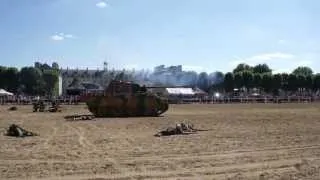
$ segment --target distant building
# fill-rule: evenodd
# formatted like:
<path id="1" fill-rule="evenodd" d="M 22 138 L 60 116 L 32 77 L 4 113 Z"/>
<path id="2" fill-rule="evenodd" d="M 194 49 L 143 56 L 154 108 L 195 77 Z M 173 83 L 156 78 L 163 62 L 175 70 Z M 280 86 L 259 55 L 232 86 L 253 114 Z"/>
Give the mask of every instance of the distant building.
<path id="1" fill-rule="evenodd" d="M 70 84 L 69 85 L 66 89 L 66 94 L 69 95 L 75 95 L 92 94 L 99 94 L 103 93 L 104 89 L 99 85 L 94 83 L 86 82 L 81 83 L 76 81 L 75 81 Z"/>
<path id="2" fill-rule="evenodd" d="M 103 75 L 104 71 L 98 70 L 80 69 L 62 69 L 61 68 L 60 73 L 62 80 L 62 93 L 60 93 L 66 95 L 67 93 L 68 95 L 67 90 L 70 91 L 70 85 L 74 79 L 75 77 L 79 79 L 80 82 L 89 82 L 89 83 L 98 85 L 99 87 L 104 85 L 103 82 L 105 82 L 103 78 Z"/>
<path id="3" fill-rule="evenodd" d="M 103 93 L 104 89 L 103 87 L 98 84 L 88 82 L 84 82 L 80 84 L 85 88 L 85 93 L 88 94 L 98 94 Z"/>

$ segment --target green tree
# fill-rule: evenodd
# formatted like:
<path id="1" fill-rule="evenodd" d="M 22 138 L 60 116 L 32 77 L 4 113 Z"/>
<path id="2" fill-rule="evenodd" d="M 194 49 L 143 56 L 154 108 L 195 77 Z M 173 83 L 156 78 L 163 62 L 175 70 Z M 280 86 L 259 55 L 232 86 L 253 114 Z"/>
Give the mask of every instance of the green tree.
<path id="1" fill-rule="evenodd" d="M 57 62 L 53 62 L 52 65 L 52 69 L 59 70 L 59 66 Z"/>
<path id="2" fill-rule="evenodd" d="M 36 68 L 32 67 L 23 67 L 20 72 L 20 79 L 21 85 L 25 86 L 24 87 L 23 91 L 28 94 L 31 95 L 42 95 L 44 87 L 43 89 L 43 87 L 44 83 L 42 79 L 42 74 L 40 70 Z"/>
<path id="3" fill-rule="evenodd" d="M 239 73 L 235 73 L 234 76 L 234 82 L 236 83 L 234 83 L 236 88 L 242 88 L 244 86 L 243 77 L 241 72 L 237 72 Z"/>
<path id="4" fill-rule="evenodd" d="M 285 91 L 288 91 L 289 90 L 288 81 L 289 75 L 286 73 L 282 73 L 281 76 L 281 89 Z"/>
<path id="5" fill-rule="evenodd" d="M 41 69 L 42 64 L 41 63 L 37 61 L 37 62 L 34 63 L 34 67 L 40 69 Z"/>
<path id="6" fill-rule="evenodd" d="M 271 73 L 272 71 L 267 64 L 259 64 L 255 66 L 251 69 L 253 69 L 253 73 L 263 74 L 264 73 Z"/>
<path id="7" fill-rule="evenodd" d="M 226 92 L 232 92 L 234 88 L 234 77 L 232 73 L 231 72 L 227 72 L 229 73 L 226 73 L 224 77 L 224 81 L 223 84 Z"/>
<path id="8" fill-rule="evenodd" d="M 262 78 L 261 74 L 254 74 L 253 77 L 253 86 L 256 88 L 261 88 L 262 86 Z"/>
<path id="9" fill-rule="evenodd" d="M 315 74 L 313 84 L 313 90 L 315 91 L 320 90 L 320 73 L 316 73 L 318 74 Z"/>
<path id="10" fill-rule="evenodd" d="M 50 65 L 47 64 L 47 63 L 43 63 L 45 64 L 42 64 L 40 69 L 43 71 L 51 69 Z"/>
<path id="11" fill-rule="evenodd" d="M 302 88 L 306 88 L 306 77 L 303 75 L 297 75 L 297 84 L 296 84 L 298 89 L 299 87 L 301 89 Z"/>
<path id="12" fill-rule="evenodd" d="M 288 90 L 292 91 L 296 91 L 298 87 L 297 76 L 294 74 L 290 74 L 288 77 Z"/>
<path id="13" fill-rule="evenodd" d="M 7 68 L 3 66 L 0 66 L 0 88 L 6 89 L 7 87 L 5 75 L 7 70 Z"/>
<path id="14" fill-rule="evenodd" d="M 17 68 L 13 67 L 9 67 L 6 71 L 4 75 L 6 87 L 8 91 L 15 93 L 17 92 L 19 84 L 19 72 Z"/>
<path id="15" fill-rule="evenodd" d="M 282 78 L 281 74 L 276 74 L 272 76 L 272 85 L 274 90 L 279 90 L 281 88 L 282 82 Z"/>
<path id="16" fill-rule="evenodd" d="M 58 79 L 59 76 L 58 71 L 54 70 L 46 70 L 44 71 L 42 76 L 45 84 L 45 89 L 47 93 L 49 96 L 56 95 L 57 95 Z"/>
<path id="17" fill-rule="evenodd" d="M 242 74 L 243 81 L 243 85 L 248 89 L 252 88 L 253 86 L 253 80 L 254 82 L 253 77 L 253 75 L 251 71 L 243 71 Z"/>
<path id="18" fill-rule="evenodd" d="M 313 75 L 313 72 L 311 68 L 309 67 L 304 66 L 300 66 L 293 70 L 292 74 L 296 75 L 300 75 L 307 76 Z"/>
<path id="19" fill-rule="evenodd" d="M 247 64 L 243 63 L 239 64 L 237 66 L 233 71 L 234 74 L 239 73 L 245 71 L 252 71 L 252 67 Z"/>
<path id="20" fill-rule="evenodd" d="M 262 88 L 263 88 L 265 92 L 270 93 L 272 89 L 272 76 L 269 74 L 263 74 L 262 79 Z"/>
<path id="21" fill-rule="evenodd" d="M 305 88 L 308 90 L 312 90 L 313 88 L 314 80 L 314 76 L 310 75 L 308 76 L 306 76 L 305 81 Z"/>
<path id="22" fill-rule="evenodd" d="M 222 72 L 218 71 L 212 73 L 210 73 L 208 79 L 209 77 L 209 84 L 211 85 L 222 84 L 222 83 L 224 80 L 224 74 Z"/>

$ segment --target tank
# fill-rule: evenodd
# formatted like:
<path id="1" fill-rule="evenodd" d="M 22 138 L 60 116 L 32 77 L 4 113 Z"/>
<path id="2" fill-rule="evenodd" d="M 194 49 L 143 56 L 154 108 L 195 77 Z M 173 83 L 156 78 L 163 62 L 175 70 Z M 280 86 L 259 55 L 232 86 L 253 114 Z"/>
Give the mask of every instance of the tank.
<path id="1" fill-rule="evenodd" d="M 158 116 L 162 114 L 168 110 L 169 106 L 167 99 L 153 93 L 147 91 L 146 87 L 132 82 L 128 82 L 113 80 L 104 91 L 104 94 L 92 95 L 88 95 L 83 98 L 86 103 L 90 112 L 96 117 L 123 117 L 146 116 Z"/>

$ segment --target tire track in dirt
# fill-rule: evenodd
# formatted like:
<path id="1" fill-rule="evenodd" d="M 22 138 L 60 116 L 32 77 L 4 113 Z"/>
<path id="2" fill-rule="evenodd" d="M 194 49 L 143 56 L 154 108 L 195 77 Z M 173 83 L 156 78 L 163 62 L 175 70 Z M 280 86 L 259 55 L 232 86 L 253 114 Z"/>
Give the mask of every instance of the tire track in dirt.
<path id="1" fill-rule="evenodd" d="M 169 170 L 171 166 L 180 169 L 192 169 L 192 172 L 195 172 L 194 169 L 199 169 L 211 167 L 207 169 L 221 167 L 227 168 L 236 165 L 240 167 L 237 170 L 242 172 L 242 164 L 246 164 L 250 167 L 250 164 L 256 164 L 260 162 L 265 165 L 269 167 L 271 162 L 288 162 L 293 161 L 296 163 L 301 161 L 301 159 L 297 159 L 297 157 L 301 157 L 301 153 L 304 153 L 303 158 L 314 159 L 315 157 L 319 157 L 319 153 L 314 152 L 314 150 L 318 150 L 320 147 L 319 145 L 312 145 L 308 146 L 298 147 L 293 147 L 267 148 L 255 150 L 245 151 L 232 151 L 224 153 L 219 154 L 209 153 L 205 153 L 205 155 L 175 155 L 169 154 L 165 156 L 140 157 L 135 157 L 123 158 L 119 161 L 122 163 L 127 163 L 127 165 L 134 165 L 134 167 L 139 167 L 144 166 L 145 171 L 152 173 L 155 171 L 168 172 L 165 170 Z M 146 179 L 151 179 L 164 178 L 162 176 L 158 176 L 152 177 L 139 174 L 137 175 L 133 175 L 133 178 Z M 196 172 L 197 176 L 211 176 L 210 171 L 206 172 Z M 177 176 L 179 177 L 186 178 L 185 173 L 183 173 L 182 176 Z M 121 177 L 118 179 L 126 179 L 127 177 Z M 234 172 L 228 172 L 223 175 L 233 173 Z M 291 169 L 294 163 L 289 165 Z M 166 179 L 172 176 L 165 176 Z M 280 166 L 288 166 L 284 164 Z M 216 178 L 216 174 L 212 177 Z M 127 170 L 132 170 L 132 167 Z M 176 174 L 181 174 L 179 169 L 179 173 Z M 164 167 L 170 167 L 168 168 L 162 168 Z M 131 175 L 128 177 L 132 177 Z"/>
<path id="2" fill-rule="evenodd" d="M 87 125 L 93 128 L 93 129 L 100 130 L 101 130 L 101 128 L 95 124 L 90 123 L 86 123 L 86 125 Z"/>
<path id="3" fill-rule="evenodd" d="M 57 134 L 58 128 L 53 126 L 53 128 L 52 126 L 53 132 L 49 135 L 48 139 L 47 137 L 44 143 L 43 142 L 43 147 L 46 149 L 50 149 L 49 145 L 50 141 L 52 141 Z"/>
<path id="4" fill-rule="evenodd" d="M 84 129 L 78 126 L 79 127 L 74 127 L 69 124 L 67 125 L 71 130 L 72 128 L 73 132 L 79 136 L 78 141 L 81 146 L 88 149 L 87 153 L 88 152 L 99 154 L 101 153 L 94 144 L 93 144 L 86 138 Z M 112 163 L 115 168 L 119 171 L 121 171 L 122 167 L 121 169 L 119 162 L 113 158 L 107 157 L 103 157 L 103 159 L 108 161 Z"/>
<path id="5" fill-rule="evenodd" d="M 225 151 L 222 153 L 214 153 L 210 152 L 202 153 L 198 153 L 197 155 L 184 153 L 185 154 L 177 154 L 173 153 L 162 155 L 161 154 L 153 156 L 147 156 L 141 155 L 135 156 L 133 155 L 127 158 L 119 158 L 119 160 L 160 160 L 165 158 L 166 159 L 179 159 L 181 158 L 192 159 L 196 157 L 208 158 L 216 156 L 225 156 L 227 157 L 239 155 L 249 153 L 271 153 L 285 151 L 303 150 L 310 149 L 320 149 L 320 145 L 316 145 L 296 146 L 297 147 L 292 146 L 272 147 L 259 149 L 249 150 L 241 150 L 229 151 Z"/>
<path id="6" fill-rule="evenodd" d="M 300 153 L 295 151 L 302 151 L 306 153 L 307 151 L 305 150 L 310 150 L 314 149 L 316 150 L 320 148 L 320 145 L 314 145 L 312 146 L 298 147 L 283 149 L 284 148 L 274 149 L 270 149 L 262 151 L 238 151 L 232 152 L 234 151 L 223 153 L 207 153 L 203 155 L 193 155 L 195 154 L 188 155 L 184 154 L 174 155 L 170 154 L 165 156 L 158 155 L 160 156 L 137 157 L 117 158 L 119 162 L 124 163 L 129 163 L 133 161 L 135 162 L 146 161 L 158 161 L 156 162 L 162 161 L 187 160 L 208 160 L 218 158 L 233 158 L 239 156 L 246 156 L 244 155 L 255 157 L 255 156 L 259 156 L 261 157 L 271 155 L 271 157 L 278 153 L 279 154 L 286 154 L 290 158 L 291 156 L 295 158 L 297 154 L 301 154 Z M 14 160 L 10 159 L 12 160 L 2 160 L 1 163 L 31 163 L 29 162 L 36 163 L 44 163 L 49 161 L 43 160 L 32 159 L 32 161 L 28 160 Z M 82 160 L 78 161 L 66 160 L 50 160 L 51 163 L 82 163 L 99 162 L 99 160 L 95 159 L 91 160 Z M 288 154 L 290 154 L 291 152 L 290 156 Z"/>
<path id="7" fill-rule="evenodd" d="M 253 154 L 240 153 L 236 155 L 242 156 L 241 155 L 250 157 L 248 160 L 246 157 L 234 158 L 235 154 L 231 155 L 222 153 L 209 157 L 197 157 L 195 154 L 193 157 L 187 158 L 183 156 L 172 159 L 153 159 L 146 162 L 139 162 L 141 163 L 134 162 L 133 164 L 140 166 L 147 166 L 143 171 L 138 172 L 134 170 L 126 169 L 126 161 L 120 161 L 120 165 L 124 168 L 115 175 L 111 174 L 106 174 L 101 176 L 108 177 L 103 179 L 130 179 L 134 178 L 143 179 L 175 178 L 179 177 L 181 178 L 202 176 L 200 177 L 216 178 L 239 173 L 247 175 L 253 175 L 251 174 L 259 175 L 263 172 L 272 172 L 281 169 L 294 170 L 295 165 L 301 162 L 302 159 L 296 157 L 301 153 L 296 151 L 291 152 L 281 151 L 284 155 L 279 158 L 276 156 L 272 156 L 276 153 L 273 151 L 269 151 L 268 153 L 252 152 Z M 26 164 L 34 163 L 32 164 L 48 163 L 48 166 L 53 166 L 53 164 L 64 164 L 62 163 L 78 165 L 88 163 L 92 164 L 92 167 L 99 166 L 104 163 L 102 159 L 100 160 L 86 160 L 76 161 L 54 160 L 49 161 L 41 160 L 10 160 L 2 161 L 2 164 Z M 172 169 L 168 168 L 164 169 L 158 167 L 166 166 L 170 164 L 180 165 L 187 162 L 188 167 L 180 167 Z M 309 155 L 302 158 L 307 159 L 320 160 L 318 156 L 313 154 L 312 150 Z M 211 161 L 213 163 L 209 166 L 206 166 L 206 163 Z M 196 165 L 197 161 L 201 162 L 200 166 Z M 72 179 L 72 176 L 66 179 Z M 190 169 L 192 169 L 192 173 L 190 173 Z"/>
<path id="8" fill-rule="evenodd" d="M 194 178 L 198 176 L 204 177 L 217 178 L 224 178 L 228 175 L 235 175 L 239 174 L 243 176 L 258 176 L 264 173 L 273 173 L 276 171 L 278 171 L 290 173 L 295 172 L 294 166 L 302 160 L 295 158 L 294 159 L 284 160 L 277 160 L 265 162 L 248 163 L 244 163 L 228 165 L 206 168 L 193 168 L 191 172 L 190 169 L 186 169 L 163 171 L 159 171 L 137 172 L 127 172 L 123 174 L 114 174 L 116 175 L 108 174 L 93 175 L 77 176 L 72 176 L 56 177 L 52 178 L 48 177 L 41 180 L 58 179 L 63 180 L 88 179 L 92 180 L 96 179 L 105 180 L 114 179 L 112 180 L 137 179 L 145 179 L 178 178 Z"/>
<path id="9" fill-rule="evenodd" d="M 78 142 L 83 148 L 87 148 L 88 150 L 92 152 L 93 151 L 97 151 L 96 146 L 95 146 L 89 142 L 85 136 L 84 130 L 82 128 L 78 127 L 74 127 L 69 124 L 67 124 L 67 127 L 73 131 L 78 137 Z"/>

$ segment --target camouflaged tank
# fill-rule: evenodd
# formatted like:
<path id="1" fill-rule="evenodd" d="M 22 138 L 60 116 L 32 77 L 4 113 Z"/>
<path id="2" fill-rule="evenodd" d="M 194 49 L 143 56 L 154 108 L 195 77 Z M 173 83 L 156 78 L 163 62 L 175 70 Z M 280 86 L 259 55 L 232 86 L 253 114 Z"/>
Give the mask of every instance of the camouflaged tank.
<path id="1" fill-rule="evenodd" d="M 134 83 L 130 82 L 117 81 L 113 80 L 105 90 L 103 95 L 96 95 L 86 96 L 85 101 L 89 110 L 94 116 L 99 117 L 121 117 L 144 116 L 158 116 L 167 111 L 169 105 L 167 100 L 155 94 L 148 92 L 146 88 Z"/>

